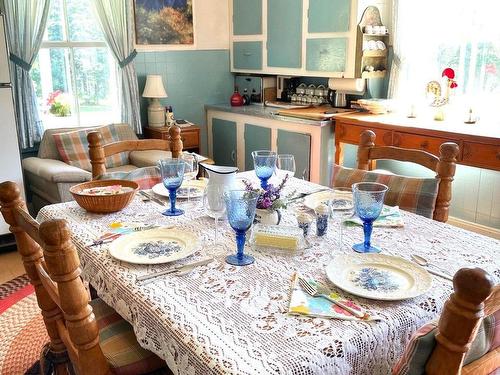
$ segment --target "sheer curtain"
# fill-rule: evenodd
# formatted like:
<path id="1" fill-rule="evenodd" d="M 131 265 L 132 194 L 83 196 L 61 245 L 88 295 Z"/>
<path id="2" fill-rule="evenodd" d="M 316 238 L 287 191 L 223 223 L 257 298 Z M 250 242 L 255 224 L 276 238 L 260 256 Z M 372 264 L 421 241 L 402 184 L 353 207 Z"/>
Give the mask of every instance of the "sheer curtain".
<path id="1" fill-rule="evenodd" d="M 92 0 L 106 41 L 118 63 L 120 72 L 119 76 L 121 111 L 122 121 L 131 125 L 137 134 L 142 134 L 142 128 L 140 120 L 140 99 L 136 73 L 133 61 L 136 55 L 133 38 L 133 17 L 132 0 Z"/>
<path id="2" fill-rule="evenodd" d="M 493 119 L 498 124 L 498 116 L 493 117 L 493 110 L 500 102 L 500 29 L 498 25 L 498 13 L 494 8 L 500 9 L 494 2 L 483 0 L 443 0 L 437 1 L 425 0 L 419 1 L 393 0 L 394 60 L 391 69 L 389 88 L 390 97 L 416 103 L 420 100 L 424 101 L 426 83 L 432 80 L 442 81 L 441 74 L 444 68 L 450 67 L 455 70 L 458 87 L 452 91 L 451 106 L 465 113 L 469 107 L 477 109 L 479 113 Z"/>
<path id="3" fill-rule="evenodd" d="M 2 10 L 5 14 L 7 38 L 10 52 L 11 68 L 11 75 L 18 127 L 19 141 L 23 149 L 32 147 L 40 140 L 43 129 L 39 116 L 37 102 L 32 80 L 29 73 L 40 48 L 46 24 L 50 4 L 50 0 L 1 0 Z"/>

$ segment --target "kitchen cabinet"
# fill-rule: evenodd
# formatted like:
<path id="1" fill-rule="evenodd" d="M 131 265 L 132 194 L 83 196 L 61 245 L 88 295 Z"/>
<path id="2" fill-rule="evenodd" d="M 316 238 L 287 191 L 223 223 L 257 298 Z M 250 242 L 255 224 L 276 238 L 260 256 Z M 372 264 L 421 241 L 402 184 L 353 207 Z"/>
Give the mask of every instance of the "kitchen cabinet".
<path id="1" fill-rule="evenodd" d="M 262 0 L 233 0 L 233 35 L 257 35 L 262 34 Z"/>
<path id="2" fill-rule="evenodd" d="M 294 132 L 278 129 L 277 136 L 277 150 L 278 154 L 290 154 L 294 155 L 296 166 L 296 172 L 295 177 L 302 178 L 309 180 L 310 176 L 310 166 L 311 144 L 311 135 L 298 132 Z"/>
<path id="3" fill-rule="evenodd" d="M 212 125 L 213 153 L 212 158 L 217 165 L 230 166 L 236 166 L 237 162 L 236 158 L 237 150 L 236 122 L 214 118 L 212 121 Z"/>
<path id="4" fill-rule="evenodd" d="M 351 0 L 309 0 L 308 21 L 308 33 L 322 33 L 345 32 L 349 31 L 350 12 Z"/>
<path id="5" fill-rule="evenodd" d="M 246 123 L 244 131 L 245 149 L 245 170 L 252 170 L 254 166 L 253 164 L 252 151 L 261 150 L 271 150 L 271 129 L 266 127 L 255 125 L 250 124 Z"/>
<path id="6" fill-rule="evenodd" d="M 262 69 L 262 42 L 233 42 L 233 66 L 237 69 L 257 71 Z"/>
<path id="7" fill-rule="evenodd" d="M 267 65 L 270 67 L 293 68 L 301 68 L 302 62 L 302 28 L 303 6 L 303 0 L 267 0 Z"/>
<path id="8" fill-rule="evenodd" d="M 231 25 L 231 72 L 306 76 L 318 76 L 356 78 L 361 76 L 360 60 L 361 56 L 357 51 L 358 31 L 357 22 L 358 0 L 261 0 L 257 2 L 254 10 L 251 5 L 256 0 L 231 0 L 230 5 L 233 21 Z"/>

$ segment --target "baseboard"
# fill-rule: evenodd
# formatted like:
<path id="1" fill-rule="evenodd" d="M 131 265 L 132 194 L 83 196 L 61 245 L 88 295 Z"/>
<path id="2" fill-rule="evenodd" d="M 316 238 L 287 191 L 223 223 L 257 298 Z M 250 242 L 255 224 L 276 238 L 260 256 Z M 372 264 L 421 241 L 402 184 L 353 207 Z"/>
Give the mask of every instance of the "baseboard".
<path id="1" fill-rule="evenodd" d="M 449 216 L 447 223 L 451 225 L 477 233 L 494 238 L 500 240 L 500 230 L 472 222 Z"/>

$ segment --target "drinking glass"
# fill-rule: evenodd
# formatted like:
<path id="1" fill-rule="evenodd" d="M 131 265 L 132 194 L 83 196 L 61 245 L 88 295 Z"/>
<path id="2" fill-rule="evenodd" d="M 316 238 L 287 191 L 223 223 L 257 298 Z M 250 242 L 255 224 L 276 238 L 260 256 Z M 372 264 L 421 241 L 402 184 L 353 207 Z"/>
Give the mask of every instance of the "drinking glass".
<path id="1" fill-rule="evenodd" d="M 209 216 L 215 219 L 215 227 L 214 246 L 218 248 L 218 220 L 224 215 L 226 211 L 226 207 L 224 199 L 224 185 L 216 185 L 209 185 L 205 188 L 203 200 L 204 206 Z"/>
<path id="2" fill-rule="evenodd" d="M 229 223 L 236 233 L 237 254 L 226 257 L 226 262 L 233 265 L 242 266 L 252 264 L 255 260 L 252 256 L 244 254 L 244 249 L 246 232 L 251 226 L 254 220 L 257 200 L 259 195 L 257 192 L 244 190 L 229 190 L 224 195 L 225 202 L 226 204 L 227 216 Z"/>
<path id="3" fill-rule="evenodd" d="M 186 153 L 181 154 L 180 158 L 185 162 L 184 180 L 188 181 L 196 179 L 197 175 L 198 175 L 199 169 L 198 161 L 194 153 Z M 190 203 L 190 194 L 191 188 L 187 185 L 188 202 L 188 206 Z"/>
<path id="4" fill-rule="evenodd" d="M 277 157 L 277 161 L 276 170 L 277 176 L 282 179 L 286 176 L 289 178 L 294 176 L 296 171 L 296 167 L 295 162 L 294 155 L 288 154 L 279 154 Z"/>
<path id="5" fill-rule="evenodd" d="M 380 253 L 380 249 L 371 245 L 370 240 L 373 227 L 373 221 L 378 218 L 382 210 L 385 195 L 388 189 L 387 186 L 379 183 L 367 182 L 353 184 L 352 191 L 353 189 L 354 206 L 356 213 L 363 222 L 364 237 L 364 241 L 365 242 L 353 245 L 353 249 L 357 252 L 362 253 Z"/>
<path id="6" fill-rule="evenodd" d="M 176 194 L 177 190 L 181 185 L 183 180 L 185 167 L 185 162 L 180 159 L 165 159 L 158 161 L 161 174 L 163 184 L 169 192 L 170 204 L 170 208 L 161 214 L 168 216 L 177 216 L 182 215 L 184 211 L 175 207 L 176 201 Z"/>
<path id="7" fill-rule="evenodd" d="M 351 217 L 353 213 L 354 209 L 352 188 L 348 188 L 336 187 L 333 191 L 333 197 L 329 202 L 332 218 L 339 220 L 339 249 L 342 250 L 343 244 L 343 226 L 344 220 Z"/>
<path id="8" fill-rule="evenodd" d="M 268 179 L 272 176 L 275 171 L 277 157 L 277 153 L 273 151 L 259 150 L 261 151 L 253 151 L 252 155 L 254 163 L 254 169 L 257 176 L 260 180 L 262 189 L 267 189 L 267 183 Z"/>

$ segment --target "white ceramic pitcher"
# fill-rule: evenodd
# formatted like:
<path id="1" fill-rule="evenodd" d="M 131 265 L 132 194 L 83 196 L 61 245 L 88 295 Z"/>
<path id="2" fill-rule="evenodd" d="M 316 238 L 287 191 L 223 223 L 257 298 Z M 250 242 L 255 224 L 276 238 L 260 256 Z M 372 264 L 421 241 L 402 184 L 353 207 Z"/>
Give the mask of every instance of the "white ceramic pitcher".
<path id="1" fill-rule="evenodd" d="M 225 166 L 209 165 L 204 163 L 200 163 L 201 167 L 202 165 L 208 173 L 209 179 L 208 185 L 223 185 L 225 189 L 229 190 L 235 188 L 236 188 L 236 174 L 239 168 L 230 166 Z"/>

